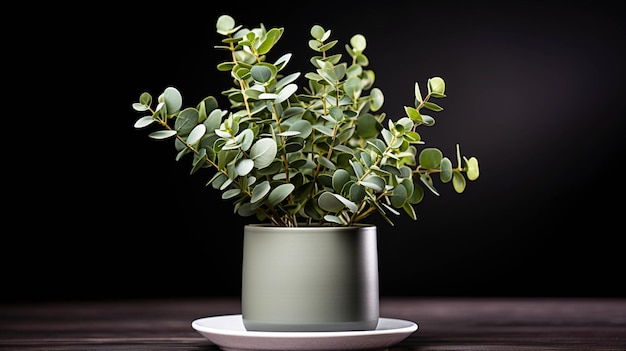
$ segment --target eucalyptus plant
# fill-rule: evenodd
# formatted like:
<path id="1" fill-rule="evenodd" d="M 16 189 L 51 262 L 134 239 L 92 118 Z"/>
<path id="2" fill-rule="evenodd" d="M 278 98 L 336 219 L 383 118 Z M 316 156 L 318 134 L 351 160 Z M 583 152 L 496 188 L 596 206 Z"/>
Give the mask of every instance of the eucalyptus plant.
<path id="1" fill-rule="evenodd" d="M 137 111 L 150 113 L 135 121 L 135 128 L 143 128 L 156 123 L 159 127 L 148 136 L 157 140 L 173 138 L 178 160 L 189 159 L 192 174 L 210 169 L 207 185 L 219 190 L 223 200 L 233 201 L 235 213 L 244 217 L 256 216 L 257 220 L 280 226 L 325 225 L 351 225 L 361 222 L 373 213 L 378 213 L 392 226 L 390 215 L 400 215 L 402 211 L 414 220 L 418 219 L 414 208 L 423 200 L 425 189 L 439 196 L 434 179 L 450 184 L 458 194 L 464 191 L 468 180 L 473 181 L 479 177 L 478 158 L 462 156 L 456 144 L 456 165 L 437 148 L 427 147 L 416 130 L 417 126 L 434 126 L 435 118 L 423 112 L 439 112 L 444 109 L 433 100 L 445 97 L 445 82 L 440 76 L 427 79 L 425 96 L 416 82 L 414 106 L 404 106 L 405 116 L 393 121 L 380 111 L 384 101 L 383 91 L 374 86 L 375 76 L 364 53 L 368 42 L 362 34 L 355 34 L 345 46 L 348 57 L 334 51 L 339 41 L 331 39 L 331 32 L 316 24 L 310 29 L 311 71 L 303 75 L 299 72 L 287 73 L 286 68 L 292 57 L 290 52 L 272 60 L 272 50 L 283 34 L 284 28 L 267 28 L 262 24 L 252 30 L 237 24 L 230 15 L 221 15 L 216 22 L 217 33 L 225 37 L 215 48 L 227 53 L 225 61 L 217 65 L 217 70 L 230 74 L 234 86 L 220 92 L 229 103 L 229 108 L 220 108 L 217 97 L 207 96 L 194 107 L 183 107 L 182 93 L 174 87 L 168 87 L 160 94 L 154 108 L 152 95 L 145 91 L 132 106 Z"/>

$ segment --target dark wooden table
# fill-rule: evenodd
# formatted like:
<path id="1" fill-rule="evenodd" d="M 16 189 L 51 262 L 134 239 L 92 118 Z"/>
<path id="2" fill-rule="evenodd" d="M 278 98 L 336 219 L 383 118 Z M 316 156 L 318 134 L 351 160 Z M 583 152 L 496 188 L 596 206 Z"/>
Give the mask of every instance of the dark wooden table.
<path id="1" fill-rule="evenodd" d="M 626 299 L 520 298 L 381 298 L 381 317 L 411 320 L 418 324 L 418 330 L 390 350 L 626 350 Z M 169 300 L 96 301 L 0 304 L 0 350 L 220 350 L 191 327 L 192 320 L 203 317 L 240 313 L 239 299 L 173 299 Z"/>

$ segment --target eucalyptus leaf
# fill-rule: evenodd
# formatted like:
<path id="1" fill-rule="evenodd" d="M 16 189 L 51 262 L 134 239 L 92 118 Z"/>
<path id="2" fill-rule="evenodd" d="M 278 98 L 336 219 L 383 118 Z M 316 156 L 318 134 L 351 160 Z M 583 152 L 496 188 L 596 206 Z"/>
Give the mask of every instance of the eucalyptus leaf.
<path id="1" fill-rule="evenodd" d="M 294 184 L 282 184 L 272 190 L 267 200 L 270 205 L 274 206 L 278 204 L 286 198 L 292 193 L 295 188 Z"/>
<path id="2" fill-rule="evenodd" d="M 266 167 L 270 165 L 276 156 L 277 152 L 277 146 L 274 140 L 270 138 L 264 138 L 259 140 L 250 148 L 250 157 L 254 162 L 254 167 L 261 169 Z"/>

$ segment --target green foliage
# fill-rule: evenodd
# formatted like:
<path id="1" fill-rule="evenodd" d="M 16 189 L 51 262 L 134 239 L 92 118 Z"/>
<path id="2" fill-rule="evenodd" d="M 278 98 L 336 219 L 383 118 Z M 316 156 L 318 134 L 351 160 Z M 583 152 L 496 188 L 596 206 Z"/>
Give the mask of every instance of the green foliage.
<path id="1" fill-rule="evenodd" d="M 144 92 L 133 106 L 136 111 L 151 113 L 138 119 L 134 127 L 144 128 L 154 123 L 160 125 L 159 130 L 148 135 L 155 139 L 173 138 L 178 160 L 190 159 L 193 174 L 204 169 L 214 170 L 207 184 L 222 192 L 222 199 L 233 202 L 236 213 L 281 226 L 316 225 L 320 224 L 349 225 L 361 222 L 372 213 L 378 213 L 392 226 L 390 214 L 399 215 L 402 210 L 413 219 L 417 218 L 414 207 L 424 199 L 424 187 L 438 196 L 432 175 L 438 173 L 441 183 L 451 183 L 457 193 L 464 192 L 468 180 L 476 180 L 479 175 L 478 159 L 462 157 L 457 144 L 456 167 L 438 148 L 418 148 L 424 144 L 416 130 L 417 126 L 434 126 L 435 119 L 423 111 L 439 112 L 444 109 L 430 100 L 445 98 L 445 81 L 439 77 L 430 78 L 427 83 L 427 95 L 422 95 L 419 85 L 415 82 L 415 106 L 405 106 L 406 116 L 394 121 L 379 111 L 385 101 L 382 91 L 374 86 L 375 73 L 367 68 L 369 61 L 364 54 L 367 44 L 364 35 L 356 34 L 345 47 L 349 59 L 344 62 L 341 54 L 331 54 L 337 42 L 330 39 L 331 32 L 318 25 L 312 26 L 309 47 L 315 52 L 310 61 L 314 68 L 304 75 L 306 85 L 299 87 L 296 82 L 301 73 L 284 73 L 292 54 L 285 54 L 272 63 L 268 56 L 283 34 L 283 28 L 266 29 L 263 25 L 252 30 L 236 24 L 232 17 L 223 14 L 216 22 L 217 32 L 223 36 L 222 45 L 214 48 L 227 51 L 227 60 L 217 66 L 218 70 L 230 73 L 234 86 L 220 93 L 231 103 L 228 109 L 221 109 L 215 97 L 209 96 L 193 107 L 183 107 L 182 95 L 175 87 L 167 87 L 159 96 L 155 108 L 151 94 Z"/>

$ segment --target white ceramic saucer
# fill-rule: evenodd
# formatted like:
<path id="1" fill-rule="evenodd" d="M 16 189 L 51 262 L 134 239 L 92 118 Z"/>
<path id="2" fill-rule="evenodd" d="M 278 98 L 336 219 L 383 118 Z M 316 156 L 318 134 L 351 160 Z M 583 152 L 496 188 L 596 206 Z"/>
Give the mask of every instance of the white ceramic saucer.
<path id="1" fill-rule="evenodd" d="M 384 350 L 400 342 L 418 329 L 417 324 L 410 321 L 388 318 L 380 318 L 376 329 L 369 331 L 312 332 L 273 332 L 247 331 L 242 323 L 242 314 L 209 317 L 197 319 L 192 322 L 193 328 L 224 351 L 282 350 L 320 351 L 324 350 Z"/>

